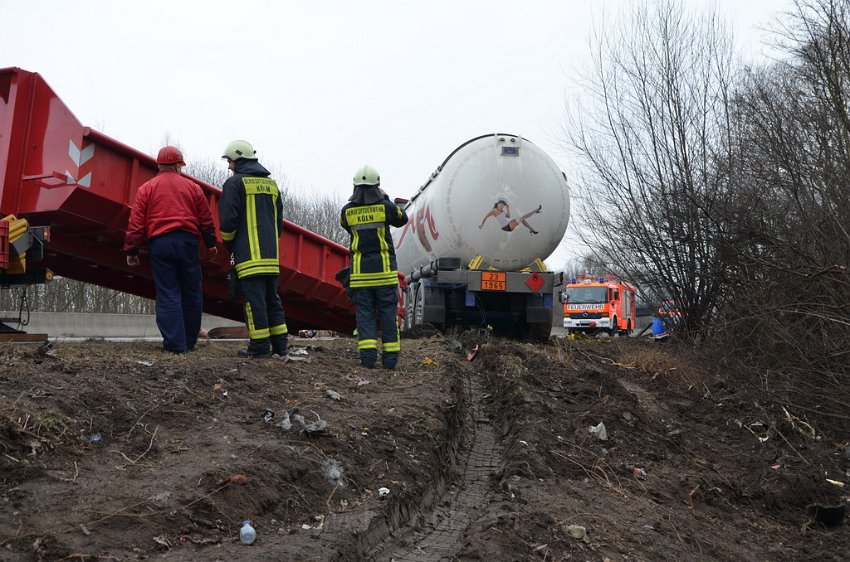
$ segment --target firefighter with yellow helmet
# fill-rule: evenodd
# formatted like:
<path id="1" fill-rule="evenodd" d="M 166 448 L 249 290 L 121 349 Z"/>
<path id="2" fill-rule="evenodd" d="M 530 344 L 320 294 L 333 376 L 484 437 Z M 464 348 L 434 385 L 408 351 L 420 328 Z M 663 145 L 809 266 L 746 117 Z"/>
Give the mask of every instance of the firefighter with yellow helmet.
<path id="1" fill-rule="evenodd" d="M 281 194 L 276 183 L 270 176 L 270 172 L 261 165 L 251 144 L 243 140 L 236 140 L 227 145 L 222 158 L 227 160 L 229 169 L 233 175 L 225 181 L 218 205 L 221 237 L 224 245 L 231 253 L 239 283 L 239 290 L 245 300 L 244 312 L 249 334 L 249 348 L 238 352 L 239 356 L 257 358 L 269 357 L 273 354 L 286 355 L 288 331 L 278 290 L 279 278 L 279 240 L 283 227 Z"/>
<path id="2" fill-rule="evenodd" d="M 389 226 L 400 227 L 409 222 L 405 211 L 392 202 L 380 186 L 380 177 L 376 169 L 365 165 L 354 174 L 354 192 L 341 212 L 341 225 L 350 235 L 351 268 L 349 286 L 351 299 L 355 306 L 359 353 L 361 365 L 372 369 L 377 361 L 378 347 L 377 340 L 378 322 L 380 326 L 382 344 L 381 363 L 385 369 L 394 369 L 397 364 L 400 348 L 396 311 L 398 302 L 398 278 L 395 250 Z"/>

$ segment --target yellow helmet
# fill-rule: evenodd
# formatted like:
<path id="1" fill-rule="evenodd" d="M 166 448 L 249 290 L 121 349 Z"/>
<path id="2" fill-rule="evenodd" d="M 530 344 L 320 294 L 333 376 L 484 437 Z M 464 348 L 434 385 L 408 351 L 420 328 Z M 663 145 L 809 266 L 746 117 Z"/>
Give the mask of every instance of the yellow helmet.
<path id="1" fill-rule="evenodd" d="M 251 145 L 251 144 L 243 140 L 235 140 L 230 143 L 227 146 L 222 157 L 234 161 L 240 158 L 251 159 L 257 159 L 256 152 Z"/>
<path id="2" fill-rule="evenodd" d="M 366 165 L 357 170 L 353 179 L 354 186 L 363 185 L 372 186 L 376 186 L 380 185 L 380 177 L 378 171 L 370 166 Z"/>

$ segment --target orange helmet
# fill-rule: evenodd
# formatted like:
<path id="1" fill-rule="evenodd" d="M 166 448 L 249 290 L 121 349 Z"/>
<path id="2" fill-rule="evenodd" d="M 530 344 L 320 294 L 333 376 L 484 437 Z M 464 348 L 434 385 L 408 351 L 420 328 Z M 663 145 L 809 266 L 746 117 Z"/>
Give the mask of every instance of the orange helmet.
<path id="1" fill-rule="evenodd" d="M 161 164 L 165 165 L 170 164 L 179 164 L 184 167 L 186 164 L 183 158 L 182 152 L 176 147 L 172 146 L 166 146 L 161 148 L 156 159 L 157 164 Z"/>

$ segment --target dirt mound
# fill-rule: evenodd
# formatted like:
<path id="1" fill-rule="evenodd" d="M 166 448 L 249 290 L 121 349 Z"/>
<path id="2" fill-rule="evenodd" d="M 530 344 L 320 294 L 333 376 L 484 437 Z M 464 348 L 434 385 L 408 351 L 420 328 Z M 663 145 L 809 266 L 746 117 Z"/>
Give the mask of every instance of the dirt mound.
<path id="1" fill-rule="evenodd" d="M 844 560 L 849 531 L 838 513 L 846 505 L 849 462 L 845 444 L 822 436 L 797 413 L 769 401 L 755 391 L 705 373 L 655 346 L 632 340 L 526 344 L 464 333 L 453 338 L 425 329 L 403 336 L 401 361 L 397 370 L 363 369 L 357 361 L 356 341 L 349 338 L 293 339 L 288 359 L 246 360 L 233 356 L 244 344 L 206 341 L 186 357 L 160 353 L 152 343 L 122 344 L 93 341 L 45 348 L 3 346 L 0 351 L 0 560 L 172 559 L 177 560 L 441 560 Z M 252 547 L 238 544 L 241 520 L 251 519 L 259 537 Z M 600 424 L 604 425 L 608 440 L 598 439 Z"/>

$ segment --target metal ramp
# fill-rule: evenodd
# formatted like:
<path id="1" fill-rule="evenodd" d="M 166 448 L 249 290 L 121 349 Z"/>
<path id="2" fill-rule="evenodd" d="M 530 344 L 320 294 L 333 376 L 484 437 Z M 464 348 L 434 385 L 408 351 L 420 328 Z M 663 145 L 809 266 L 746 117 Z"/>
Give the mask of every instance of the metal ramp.
<path id="1" fill-rule="evenodd" d="M 152 276 L 144 254 L 140 268 L 126 266 L 122 245 L 132 202 L 138 187 L 158 173 L 155 159 L 81 124 L 39 74 L 16 68 L 0 69 L 0 217 L 11 215 L 26 218 L 30 224 L 49 226 L 50 237 L 43 249 L 43 258 L 38 264 L 58 275 L 150 298 L 155 294 Z M 349 332 L 355 328 L 354 311 L 334 273 L 348 264 L 348 249 L 295 224 L 285 221 L 280 243 L 280 294 L 283 300 L 290 331 L 310 328 Z M 203 260 L 205 312 L 236 320 L 242 320 L 242 305 L 229 301 L 225 279 L 230 258 L 222 251 L 214 262 Z M 217 202 L 221 192 L 219 188 L 195 179 L 207 195 L 218 228 Z"/>

